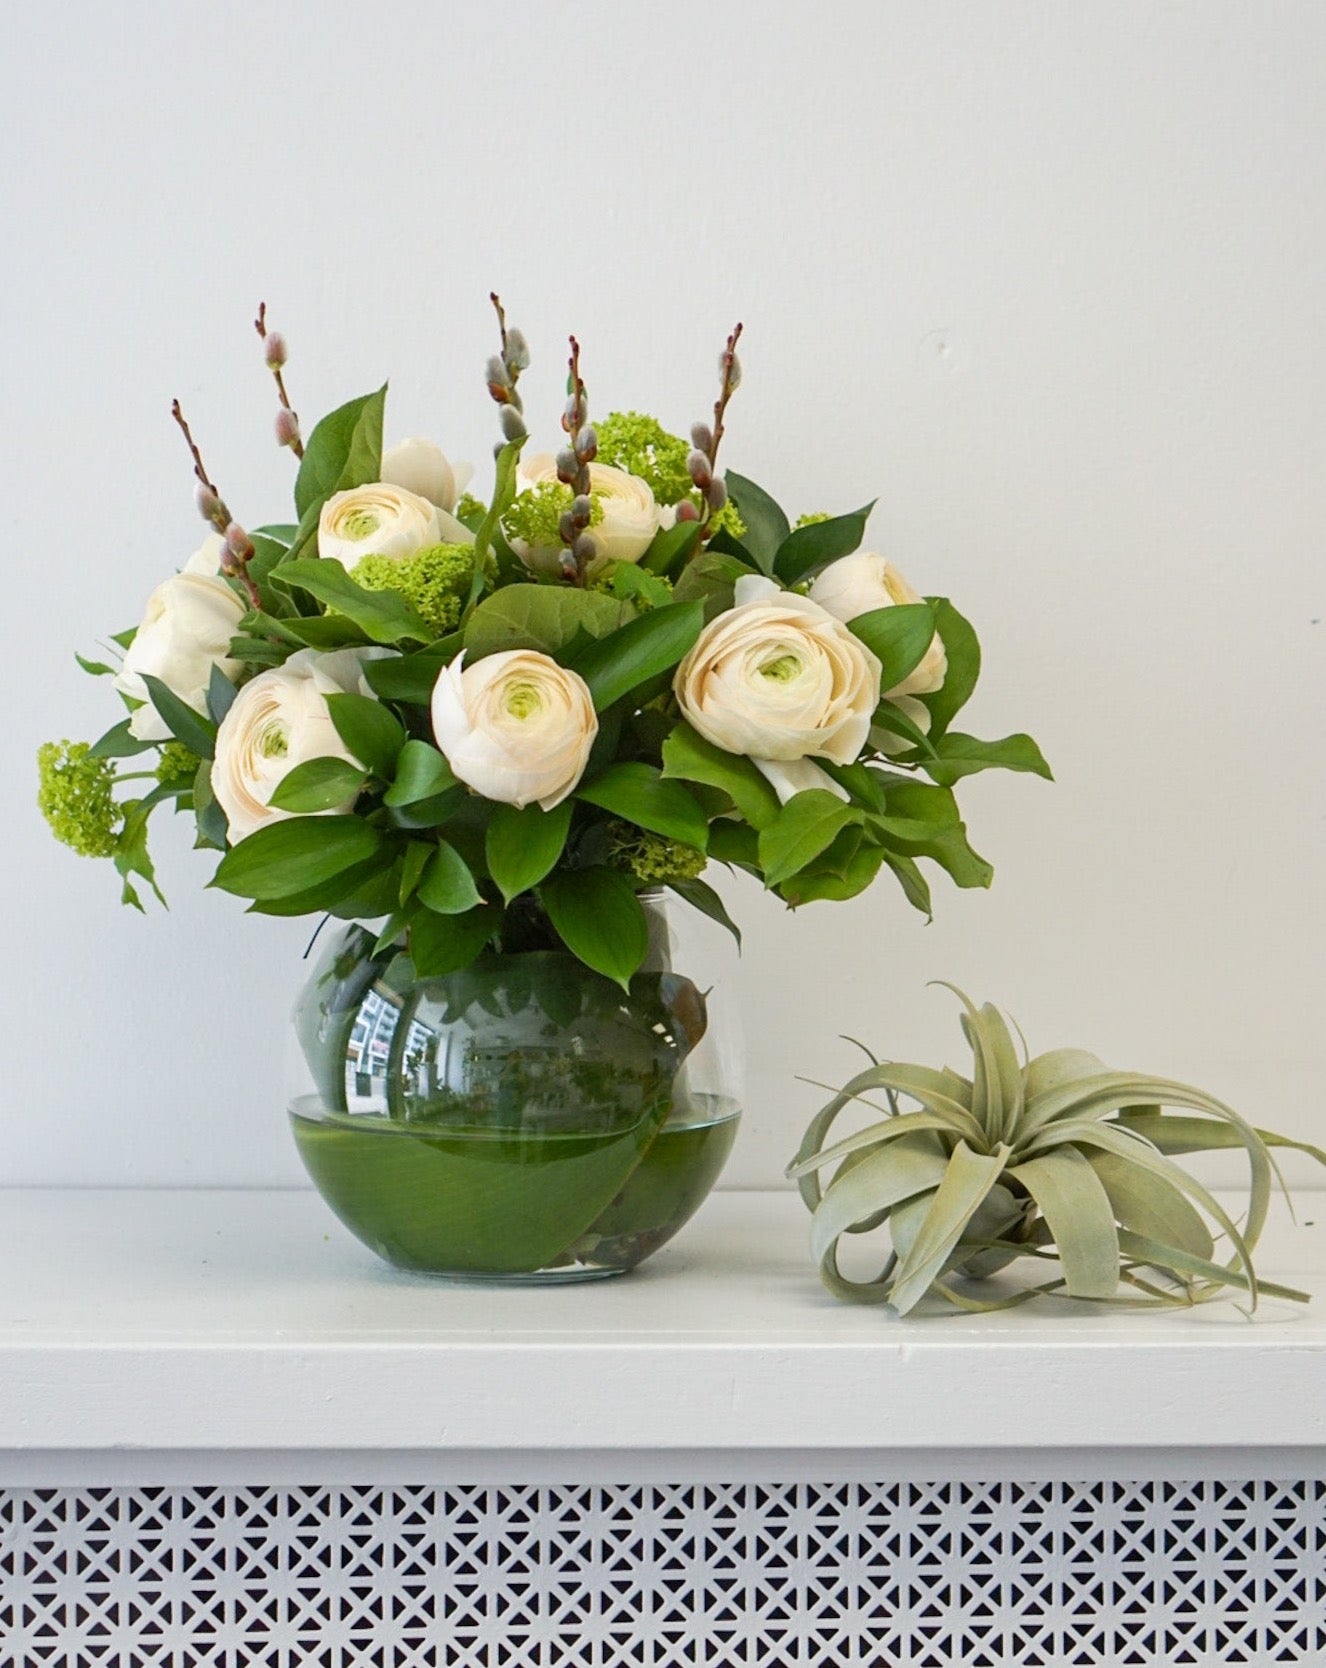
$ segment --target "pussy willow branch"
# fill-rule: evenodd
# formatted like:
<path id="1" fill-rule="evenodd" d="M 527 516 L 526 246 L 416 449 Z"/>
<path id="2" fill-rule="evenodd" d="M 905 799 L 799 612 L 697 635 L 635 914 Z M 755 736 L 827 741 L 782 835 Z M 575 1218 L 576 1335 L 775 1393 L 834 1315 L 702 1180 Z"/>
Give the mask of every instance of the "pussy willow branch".
<path id="1" fill-rule="evenodd" d="M 221 570 L 229 577 L 238 579 L 243 586 L 251 608 L 260 612 L 262 608 L 261 594 L 248 571 L 248 564 L 254 553 L 251 541 L 234 520 L 209 475 L 179 401 L 176 397 L 172 402 L 171 415 L 183 434 L 193 461 L 193 472 L 199 484 L 199 506 L 204 517 L 225 541 L 220 561 Z"/>
<path id="2" fill-rule="evenodd" d="M 289 413 L 294 422 L 294 433 L 289 442 L 290 449 L 296 457 L 302 459 L 305 452 L 298 426 L 298 416 L 291 403 L 285 385 L 282 365 L 269 365 L 276 385 L 281 406 Z M 254 328 L 262 341 L 267 342 L 268 333 L 266 322 L 266 302 L 260 302 Z"/>

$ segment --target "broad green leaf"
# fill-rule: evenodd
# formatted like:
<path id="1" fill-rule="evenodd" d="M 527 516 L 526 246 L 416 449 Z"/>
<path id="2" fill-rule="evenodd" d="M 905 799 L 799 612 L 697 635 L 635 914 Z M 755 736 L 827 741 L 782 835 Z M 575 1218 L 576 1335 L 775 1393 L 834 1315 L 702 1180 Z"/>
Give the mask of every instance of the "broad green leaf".
<path id="1" fill-rule="evenodd" d="M 470 661 L 510 649 L 532 649 L 553 655 L 569 647 L 582 632 L 592 638 L 603 637 L 619 629 L 635 616 L 630 605 L 602 593 L 563 586 L 520 582 L 506 586 L 481 601 L 471 615 L 464 632 L 464 643 Z"/>
<path id="2" fill-rule="evenodd" d="M 791 532 L 778 549 L 772 570 L 785 585 L 793 585 L 835 560 L 858 549 L 864 536 L 865 527 L 874 505 L 874 501 L 856 512 L 807 525 Z"/>
<path id="3" fill-rule="evenodd" d="M 925 769 L 938 784 L 949 785 L 966 776 L 992 768 L 1035 774 L 1052 781 L 1052 773 L 1037 745 L 1029 735 L 1019 733 L 988 742 L 950 730 L 934 743 L 935 757 L 925 762 Z"/>
<path id="4" fill-rule="evenodd" d="M 387 819 L 393 827 L 408 831 L 419 831 L 438 828 L 453 821 L 472 801 L 464 788 L 458 786 L 406 804 L 387 807 Z"/>
<path id="5" fill-rule="evenodd" d="M 226 815 L 215 798 L 211 783 L 211 762 L 203 760 L 195 772 L 193 787 L 193 805 L 197 831 L 195 849 L 212 849 L 223 852 L 227 849 L 228 824 Z"/>
<path id="6" fill-rule="evenodd" d="M 93 743 L 89 751 L 91 756 L 102 758 L 132 757 L 160 746 L 160 742 L 139 739 L 131 734 L 130 727 L 131 720 L 126 718 L 114 726 Z"/>
<path id="7" fill-rule="evenodd" d="M 693 602 L 655 609 L 625 624 L 619 629 L 592 641 L 567 662 L 588 684 L 596 710 L 602 711 L 650 680 L 674 668 L 694 645 L 704 625 L 703 603 Z"/>
<path id="8" fill-rule="evenodd" d="M 1214 1255 L 1214 1241 L 1204 1218 L 1168 1180 L 1134 1166 L 1127 1160 L 1112 1153 L 1092 1152 L 1087 1158 L 1103 1185 L 1120 1226 L 1206 1260 Z"/>
<path id="9" fill-rule="evenodd" d="M 953 719 L 970 698 L 979 677 L 981 662 L 981 650 L 974 629 L 947 598 L 932 598 L 936 627 L 946 650 L 947 669 L 943 685 L 939 691 L 920 698 L 929 709 L 932 717 L 931 736 L 936 740 L 946 732 Z"/>
<path id="10" fill-rule="evenodd" d="M 391 710 L 376 698 L 352 693 L 327 695 L 326 702 L 334 727 L 351 754 L 376 776 L 385 781 L 391 781 L 395 773 L 397 761 L 406 741 L 406 732 Z"/>
<path id="11" fill-rule="evenodd" d="M 720 896 L 708 883 L 697 877 L 667 882 L 668 888 L 692 906 L 729 931 L 739 947 L 742 941 L 740 930 L 729 914 Z"/>
<path id="12" fill-rule="evenodd" d="M 75 652 L 74 658 L 81 669 L 87 674 L 95 677 L 106 676 L 113 676 L 117 673 L 115 668 L 103 662 L 90 660 L 79 653 Z"/>
<path id="13" fill-rule="evenodd" d="M 1111 1198 L 1091 1162 L 1077 1148 L 1063 1147 L 1012 1167 L 1008 1173 L 1028 1189 L 1049 1226 L 1063 1270 L 1068 1294 L 1079 1298 L 1108 1299 L 1117 1295 L 1119 1271 L 1119 1241 Z"/>
<path id="14" fill-rule="evenodd" d="M 675 599 L 670 586 L 640 563 L 618 561 L 611 569 L 612 594 L 619 599 L 631 601 L 637 600 L 650 608 L 670 607 Z"/>
<path id="15" fill-rule="evenodd" d="M 539 894 L 553 925 L 569 950 L 587 965 L 626 988 L 643 961 L 648 947 L 648 929 L 643 910 L 633 889 L 620 872 L 601 866 L 585 869 L 559 871 L 546 878 Z"/>
<path id="16" fill-rule="evenodd" d="M 286 917 L 317 913 L 332 913 L 343 919 L 375 918 L 388 912 L 395 902 L 396 891 L 388 853 L 384 851 L 373 858 L 300 890 L 274 898 L 255 900 L 249 905 L 249 913 Z"/>
<path id="17" fill-rule="evenodd" d="M 680 570 L 693 554 L 700 538 L 701 528 L 698 521 L 678 521 L 673 527 L 659 530 L 638 565 L 653 575 L 670 576 Z"/>
<path id="18" fill-rule="evenodd" d="M 433 635 L 433 631 L 401 594 L 391 591 L 368 591 L 354 582 L 339 561 L 322 558 L 290 559 L 275 570 L 275 576 L 283 583 L 305 591 L 327 607 L 343 615 L 376 643 L 392 646 L 408 640 L 426 644 Z"/>
<path id="19" fill-rule="evenodd" d="M 403 702 L 427 707 L 430 703 L 438 676 L 445 666 L 449 665 L 463 646 L 461 635 L 457 633 L 420 651 L 408 652 L 398 656 L 367 661 L 364 666 L 364 675 L 371 689 L 382 699 Z"/>
<path id="20" fill-rule="evenodd" d="M 211 669 L 207 694 L 208 715 L 213 723 L 219 726 L 232 706 L 238 692 L 236 687 L 215 663 Z"/>
<path id="21" fill-rule="evenodd" d="M 703 604 L 706 622 L 731 608 L 735 600 L 735 585 L 739 579 L 754 571 L 735 556 L 709 548 L 689 562 L 678 578 L 674 590 L 675 600 L 679 603 L 699 601 Z"/>
<path id="22" fill-rule="evenodd" d="M 457 786 L 457 780 L 445 758 L 437 748 L 417 737 L 404 741 L 394 762 L 394 780 L 386 793 L 384 802 L 389 806 L 395 807 L 411 805 L 445 793 Z"/>
<path id="23" fill-rule="evenodd" d="M 780 812 L 777 794 L 750 760 L 719 748 L 699 735 L 689 724 L 682 722 L 669 735 L 662 748 L 663 776 L 703 784 L 720 789 L 728 795 L 743 818 L 755 829 L 762 830 L 770 825 Z"/>
<path id="24" fill-rule="evenodd" d="M 432 842 L 411 840 L 407 845 L 401 861 L 401 873 L 397 895 L 400 905 L 405 905 L 414 893 L 424 869 L 435 848 Z"/>
<path id="25" fill-rule="evenodd" d="M 121 903 L 144 911 L 131 877 L 136 876 L 146 881 L 161 904 L 166 907 L 166 900 L 156 880 L 154 865 L 149 853 L 147 840 L 148 820 L 156 805 L 176 795 L 177 791 L 162 784 L 142 799 L 126 801 L 123 805 L 124 818 L 112 856 L 115 867 L 122 880 Z"/>
<path id="26" fill-rule="evenodd" d="M 824 789 L 811 789 L 795 795 L 782 807 L 777 815 L 760 833 L 759 852 L 767 886 L 773 887 L 799 872 L 828 846 L 842 828 L 861 817 L 858 810 Z"/>
<path id="27" fill-rule="evenodd" d="M 933 640 L 935 623 L 933 610 L 926 604 L 904 604 L 880 608 L 858 616 L 849 622 L 848 628 L 881 662 L 881 690 L 888 691 L 901 684 L 923 659 Z"/>
<path id="28" fill-rule="evenodd" d="M 493 906 L 484 904 L 460 915 L 441 915 L 415 901 L 408 914 L 410 955 L 419 978 L 445 977 L 470 965 L 478 957 L 497 929 L 501 915 Z"/>
<path id="29" fill-rule="evenodd" d="M 862 844 L 839 866 L 821 871 L 822 859 L 780 884 L 781 895 L 795 908 L 816 901 L 845 901 L 859 895 L 872 884 L 885 860 L 885 853 L 877 846 Z"/>
<path id="30" fill-rule="evenodd" d="M 485 854 L 490 874 L 508 903 L 515 897 L 537 885 L 550 873 L 564 850 L 573 812 L 573 801 L 567 800 L 546 813 L 535 803 L 520 809 L 511 805 L 498 805 L 493 813 L 485 835 Z"/>
<path id="31" fill-rule="evenodd" d="M 197 713 L 156 677 L 146 673 L 143 679 L 155 708 L 173 735 L 200 758 L 210 759 L 214 756 L 216 733 L 216 725 L 209 719 Z"/>
<path id="32" fill-rule="evenodd" d="M 707 846 L 709 824 L 703 809 L 680 782 L 664 778 L 656 767 L 640 762 L 624 762 L 615 765 L 589 785 L 580 787 L 576 795 L 580 800 L 599 807 L 637 826 L 703 851 Z"/>
<path id="33" fill-rule="evenodd" d="M 771 574 L 778 551 L 788 538 L 791 530 L 787 516 L 771 495 L 754 482 L 732 470 L 725 473 L 726 486 L 746 526 L 743 543 L 766 575 Z"/>
<path id="34" fill-rule="evenodd" d="M 934 749 L 929 737 L 894 700 L 882 699 L 872 716 L 871 727 L 872 731 L 880 730 L 910 743 L 912 749 L 927 757 L 934 757 Z M 882 746 L 879 738 L 872 735 L 872 743 L 881 751 L 888 751 L 901 757 L 907 749 L 888 749 Z"/>
<path id="35" fill-rule="evenodd" d="M 918 1234 L 899 1263 L 888 1298 L 896 1312 L 905 1315 L 919 1302 L 942 1271 L 959 1238 L 1001 1174 L 1009 1156 L 1006 1146 L 989 1155 L 972 1151 L 964 1141 L 959 1141 L 950 1159 L 943 1181 L 931 1200 Z"/>
<path id="36" fill-rule="evenodd" d="M 742 867 L 754 871 L 758 869 L 758 834 L 756 829 L 743 822 L 718 814 L 710 826 L 708 853 L 713 861 Z M 717 794 L 719 790 L 702 788 L 701 792 Z"/>
<path id="37" fill-rule="evenodd" d="M 381 464 L 382 432 L 386 385 L 373 393 L 349 401 L 318 422 L 307 439 L 295 486 L 295 505 L 301 518 L 333 493 L 379 480 Z"/>
<path id="38" fill-rule="evenodd" d="M 365 821 L 355 816 L 301 817 L 266 825 L 245 838 L 223 857 L 211 885 L 236 895 L 256 899 L 275 899 L 293 895 L 376 858 L 382 849 L 383 835 Z"/>
<path id="39" fill-rule="evenodd" d="M 908 902 L 929 920 L 933 918 L 931 893 L 926 879 L 913 859 L 903 854 L 887 853 L 884 860 L 896 877 Z"/>
<path id="40" fill-rule="evenodd" d="M 272 807 L 300 814 L 314 813 L 352 804 L 367 780 L 366 773 L 355 765 L 341 758 L 327 756 L 314 758 L 295 767 L 284 776 L 273 791 L 268 802 Z"/>
<path id="41" fill-rule="evenodd" d="M 483 902 L 468 865 L 456 850 L 447 841 L 438 841 L 435 851 L 429 860 L 415 889 L 417 898 L 431 910 L 440 915 L 453 916 L 463 914 Z"/>

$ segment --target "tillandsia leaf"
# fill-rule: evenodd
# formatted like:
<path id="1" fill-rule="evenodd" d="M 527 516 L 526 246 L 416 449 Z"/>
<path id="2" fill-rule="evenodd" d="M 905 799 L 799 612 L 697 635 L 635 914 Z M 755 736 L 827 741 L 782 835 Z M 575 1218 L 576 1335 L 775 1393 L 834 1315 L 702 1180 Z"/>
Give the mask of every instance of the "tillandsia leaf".
<path id="1" fill-rule="evenodd" d="M 933 1192 L 941 1184 L 948 1167 L 947 1154 L 923 1146 L 915 1136 L 863 1155 L 860 1161 L 845 1168 L 830 1182 L 811 1221 L 811 1255 L 818 1268 L 841 1237 L 867 1224 L 874 1225 L 895 1205 L 922 1192 Z"/>
<path id="2" fill-rule="evenodd" d="M 950 1159 L 944 1179 L 934 1195 L 917 1235 L 900 1259 L 889 1295 L 889 1302 L 899 1314 L 905 1315 L 915 1307 L 941 1272 L 963 1232 L 999 1178 L 1011 1153 L 1003 1144 L 990 1154 L 972 1151 L 965 1141 L 959 1141 Z"/>
<path id="3" fill-rule="evenodd" d="M 1118 1288 L 1120 1246 L 1111 1199 L 1090 1161 L 1074 1147 L 1062 1147 L 1010 1168 L 1008 1174 L 1027 1189 L 1049 1225 L 1062 1264 L 1067 1292 L 1076 1297 L 1110 1298 Z"/>
<path id="4" fill-rule="evenodd" d="M 870 1142 L 859 1137 L 870 1132 L 859 1132 L 829 1149 L 820 1150 L 829 1127 L 844 1107 L 876 1089 L 905 1094 L 919 1102 L 928 1114 L 939 1119 L 938 1126 L 981 1146 L 985 1139 L 984 1130 L 964 1100 L 963 1091 L 970 1097 L 972 1087 L 951 1073 L 918 1066 L 885 1062 L 867 1069 L 849 1081 L 814 1119 L 796 1159 L 786 1172 L 793 1180 Z M 872 1131 L 889 1127 L 874 1125 Z"/>
<path id="5" fill-rule="evenodd" d="M 964 1010 L 961 1019 L 964 1034 L 973 1052 L 973 1093 L 972 1112 L 983 1131 L 986 1142 L 996 1142 L 1002 1139 L 1006 1124 L 1003 1081 L 990 1028 L 969 997 L 960 988 L 945 981 L 938 982 L 957 996 Z"/>
<path id="6" fill-rule="evenodd" d="M 1167 1178 L 1139 1168 L 1121 1156 L 1097 1150 L 1086 1157 L 1101 1180 L 1120 1226 L 1157 1242 L 1168 1243 L 1193 1256 L 1209 1259 L 1214 1255 L 1214 1240 L 1204 1218 L 1189 1202 L 1186 1196 Z"/>
<path id="7" fill-rule="evenodd" d="M 1173 1273 L 1178 1278 L 1203 1280 L 1216 1287 L 1234 1287 L 1251 1292 L 1255 1296 L 1272 1296 L 1305 1303 L 1310 1301 L 1310 1294 L 1296 1289 L 1259 1280 L 1254 1288 L 1245 1272 L 1197 1256 L 1166 1243 L 1123 1229 L 1119 1236 L 1121 1248 L 1125 1254 L 1144 1264 Z"/>
<path id="8" fill-rule="evenodd" d="M 1062 1048 L 1031 1058 L 1024 1070 L 1024 1095 L 1028 1103 L 1053 1089 L 1089 1078 L 1106 1075 L 1110 1069 L 1093 1054 L 1081 1049 Z"/>
<path id="9" fill-rule="evenodd" d="M 1126 1108 L 1117 1114 L 1114 1122 L 1149 1140 L 1161 1153 L 1171 1156 L 1242 1147 L 1245 1143 L 1237 1130 L 1228 1124 L 1212 1118 L 1188 1117 L 1164 1113 L 1150 1108 Z M 1289 1149 L 1302 1152 L 1326 1166 L 1326 1151 L 1314 1145 L 1259 1128 L 1255 1132 L 1268 1148 Z"/>

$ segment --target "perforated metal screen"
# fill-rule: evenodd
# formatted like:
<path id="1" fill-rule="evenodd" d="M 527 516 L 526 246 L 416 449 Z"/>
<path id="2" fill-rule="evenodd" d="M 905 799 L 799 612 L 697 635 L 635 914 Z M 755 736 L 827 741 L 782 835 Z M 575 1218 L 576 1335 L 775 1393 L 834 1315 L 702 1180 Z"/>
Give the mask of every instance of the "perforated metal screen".
<path id="1" fill-rule="evenodd" d="M 595 1485 L 573 1486 L 75 1488 L 0 1490 L 0 1660 L 6 1667 L 113 1668 L 412 1668 L 416 1665 L 531 1665 L 864 1664 L 934 1668 L 1112 1668 L 1116 1666 L 1326 1663 L 1326 1483 L 1200 1482 Z"/>

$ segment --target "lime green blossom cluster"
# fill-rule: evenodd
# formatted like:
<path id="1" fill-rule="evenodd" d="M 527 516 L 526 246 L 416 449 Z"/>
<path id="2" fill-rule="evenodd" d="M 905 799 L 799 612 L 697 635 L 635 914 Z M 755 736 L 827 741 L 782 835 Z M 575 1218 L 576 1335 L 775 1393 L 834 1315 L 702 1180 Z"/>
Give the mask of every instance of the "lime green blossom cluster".
<path id="1" fill-rule="evenodd" d="M 720 509 L 712 515 L 709 526 L 713 530 L 723 530 L 735 539 L 740 540 L 747 531 L 747 526 L 741 516 L 733 499 L 729 498 Z M 698 508 L 699 502 L 699 494 L 694 497 Z"/>
<path id="2" fill-rule="evenodd" d="M 503 519 L 503 530 L 509 540 L 520 540 L 534 549 L 557 548 L 562 542 L 558 526 L 562 515 L 570 510 L 573 498 L 572 488 L 561 482 L 553 480 L 540 482 L 517 495 Z M 590 527 L 600 524 L 605 516 L 600 494 L 591 494 L 592 500 Z"/>
<path id="3" fill-rule="evenodd" d="M 472 545 L 439 543 L 401 558 L 374 554 L 361 558 L 352 571 L 355 582 L 370 591 L 391 591 L 401 594 L 440 636 L 456 630 L 469 592 L 475 563 Z"/>
<path id="4" fill-rule="evenodd" d="M 645 886 L 658 886 L 680 880 L 696 879 L 703 871 L 707 862 L 705 853 L 689 845 L 619 822 L 611 825 L 609 832 L 609 861 L 611 865 L 632 875 Z"/>
<path id="5" fill-rule="evenodd" d="M 687 464 L 689 446 L 687 441 L 666 431 L 655 417 L 632 411 L 612 413 L 594 425 L 598 443 L 597 461 L 626 471 L 645 481 L 659 504 L 672 505 L 691 495 L 692 483 Z"/>
<path id="6" fill-rule="evenodd" d="M 823 511 L 805 513 L 799 517 L 795 524 L 795 530 L 807 526 L 824 522 L 831 519 L 829 512 Z"/>
<path id="7" fill-rule="evenodd" d="M 467 525 L 474 520 L 480 520 L 486 515 L 488 507 L 479 499 L 469 492 L 465 492 L 460 497 L 455 507 L 454 513 L 457 518 Z"/>
<path id="8" fill-rule="evenodd" d="M 111 795 L 116 773 L 110 760 L 92 756 L 88 742 L 47 742 L 38 749 L 39 788 L 37 805 L 56 838 L 82 856 L 109 857 L 115 853 L 122 812 Z"/>
<path id="9" fill-rule="evenodd" d="M 161 744 L 156 772 L 157 780 L 164 784 L 169 783 L 192 782 L 201 759 L 182 742 L 172 738 Z"/>

